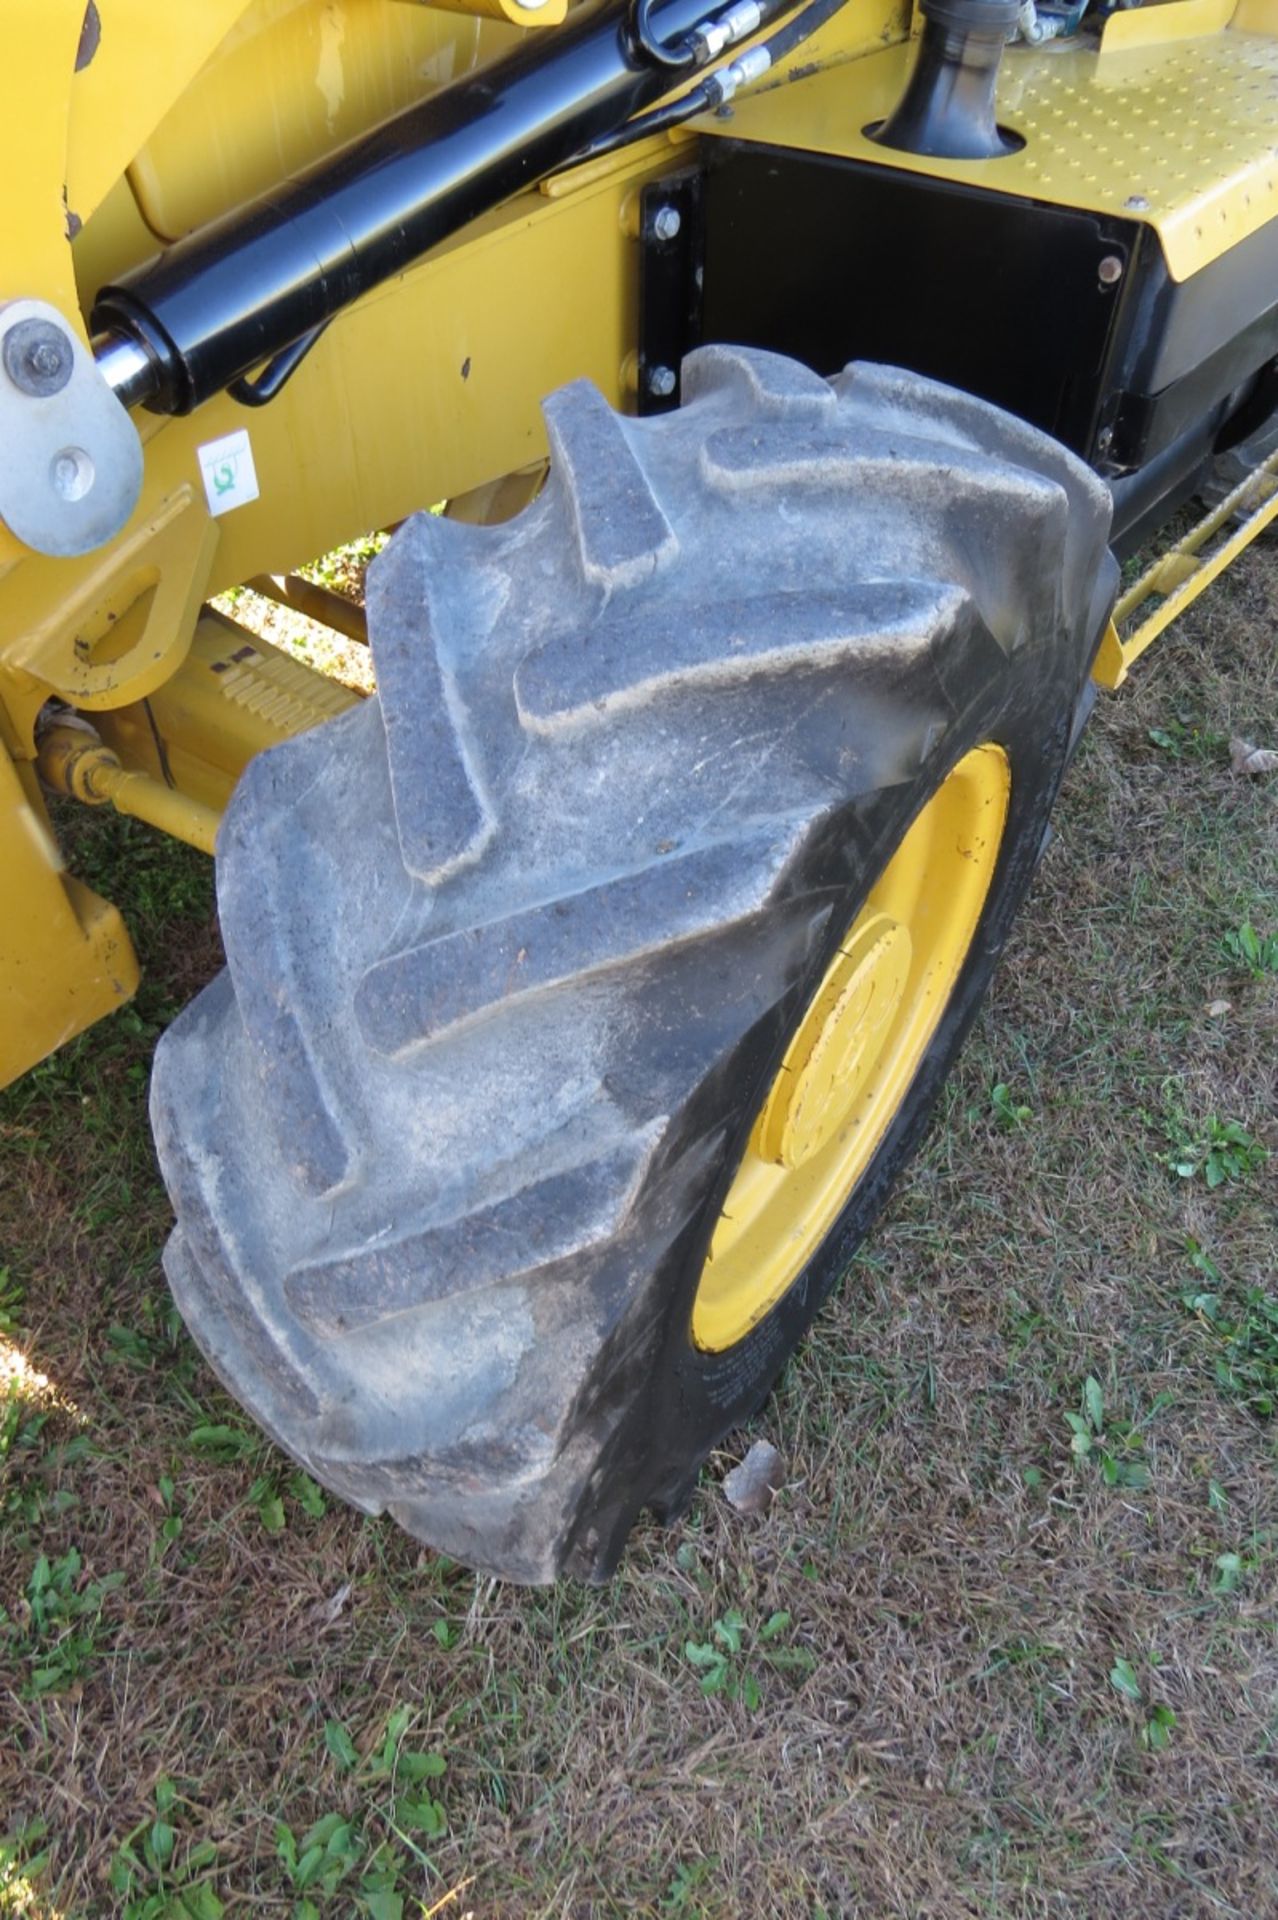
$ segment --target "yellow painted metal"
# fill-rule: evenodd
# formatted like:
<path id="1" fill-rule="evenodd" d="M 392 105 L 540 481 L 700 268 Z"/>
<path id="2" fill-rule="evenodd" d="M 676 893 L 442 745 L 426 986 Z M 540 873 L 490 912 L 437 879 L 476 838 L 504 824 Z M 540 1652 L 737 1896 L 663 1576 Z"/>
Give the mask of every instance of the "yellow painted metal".
<path id="1" fill-rule="evenodd" d="M 0 1086 L 8 1083 L 82 1030 L 129 999 L 137 987 L 138 966 L 129 937 L 116 909 L 67 873 L 30 769 L 21 769 L 0 750 L 0 874 L 4 875 L 0 914 Z"/>
<path id="2" fill-rule="evenodd" d="M 180 665 L 206 591 L 217 531 L 193 485 L 181 479 L 171 489 L 147 488 L 159 497 L 153 508 L 147 500 L 113 545 L 74 563 L 33 557 L 0 582 L 0 633 L 12 636 L 0 645 L 0 666 L 27 674 L 74 705 L 92 709 L 146 696 Z"/>
<path id="3" fill-rule="evenodd" d="M 916 818 L 887 864 L 801 1019 L 754 1125 L 715 1229 L 694 1302 L 691 1333 L 699 1348 L 719 1352 L 736 1344 L 784 1295 L 830 1232 L 900 1110 L 948 1005 L 980 920 L 1003 838 L 1011 792 L 1010 764 L 1002 748 L 989 742 L 965 755 Z"/>
<path id="4" fill-rule="evenodd" d="M 154 256 L 158 244 L 139 211 L 126 176 L 121 176 L 77 235 L 71 249 L 81 309 L 87 315 L 100 288 L 121 270 L 122 262 L 138 262 Z M 135 416 L 135 424 L 144 429 L 148 422 Z"/>
<path id="5" fill-rule="evenodd" d="M 530 195 L 497 213 L 397 283 L 365 300 L 331 327 L 302 370 L 271 407 L 249 416 L 225 395 L 188 419 L 161 421 L 140 415 L 148 453 L 143 495 L 133 520 L 112 547 L 73 564 L 29 557 L 0 580 L 0 673 L 21 672 L 78 705 L 98 707 L 135 702 L 178 667 L 203 598 L 262 572 L 282 572 L 373 526 L 391 524 L 425 502 L 455 496 L 544 459 L 546 448 L 537 395 L 583 373 L 620 402 L 621 366 L 632 343 L 637 303 L 637 248 L 620 240 L 621 205 L 634 184 L 659 172 L 669 150 L 663 145 L 574 194 Z M 246 424 L 250 433 L 261 487 L 261 499 L 215 522 L 207 518 L 199 472 L 199 445 Z M 589 260 L 592 298 L 579 300 L 583 261 Z M 119 627 L 131 644 L 107 645 L 106 631 Z"/>
<path id="6" fill-rule="evenodd" d="M 13 0 L 5 9 L 4 61 L 0 76 L 0 178 L 5 184 L 3 263 L 0 298 L 39 297 L 52 303 L 74 323 L 78 318 L 68 230 L 67 200 L 68 99 L 85 13 L 84 0 Z"/>
<path id="7" fill-rule="evenodd" d="M 219 819 L 219 812 L 147 774 L 124 768 L 118 756 L 85 728 L 63 724 L 50 727 L 42 737 L 37 762 L 39 775 L 51 789 L 92 806 L 111 806 L 121 814 L 138 819 L 211 855 Z"/>
<path id="8" fill-rule="evenodd" d="M 221 812 L 244 766 L 258 753 L 349 709 L 362 696 L 323 676 L 210 609 L 201 617 L 184 664 L 148 701 L 95 715 L 95 728 L 126 766 L 168 783 L 205 806 Z"/>
<path id="9" fill-rule="evenodd" d="M 396 112 L 519 43 L 522 34 L 503 20 L 482 19 L 397 0 L 256 0 L 177 100 L 166 98 L 167 113 L 129 167 L 130 182 L 144 216 L 155 234 L 170 240 L 266 192 Z M 171 9 L 181 23 L 191 9 L 184 6 Z"/>
<path id="10" fill-rule="evenodd" d="M 197 6 L 157 6 L 154 0 L 94 0 L 101 31 L 95 36 L 86 24 L 84 60 L 71 86 L 66 182 L 68 206 L 78 224 L 88 222 L 167 112 L 192 82 L 236 22 L 255 5 L 255 0 L 200 0 Z M 78 16 L 84 21 L 86 9 L 81 3 Z M 36 0 L 42 10 L 48 0 Z"/>
<path id="11" fill-rule="evenodd" d="M 1158 557 L 1119 599 L 1093 668 L 1093 677 L 1103 688 L 1116 689 L 1126 678 L 1131 666 L 1183 611 L 1238 558 L 1266 527 L 1278 520 L 1278 457 L 1276 453 L 1246 478 L 1192 527 L 1176 544 Z"/>
<path id="12" fill-rule="evenodd" d="M 136 974 L 117 915 L 62 873 L 33 782 L 35 717 L 51 692 L 90 711 L 142 795 L 178 789 L 172 807 L 219 808 L 250 754 L 355 698 L 198 612 L 203 595 L 265 571 L 282 571 L 349 537 L 443 496 L 487 517 L 516 500 L 495 478 L 545 460 L 538 395 L 583 373 L 620 401 L 622 365 L 634 344 L 638 249 L 621 231 L 625 196 L 669 164 L 669 143 L 659 140 L 523 197 L 342 318 L 274 407 L 250 418 L 225 398 L 185 422 L 136 416 L 147 447 L 146 485 L 135 517 L 110 549 L 79 562 L 44 562 L 0 531 L 0 740 L 26 764 L 5 778 L 30 785 L 30 803 L 0 847 L 5 883 L 4 971 L 42 982 L 43 1002 L 22 1011 L 23 1038 L 6 1036 L 0 1069 L 8 1077 L 129 994 Z M 158 244 L 262 193 L 403 106 L 517 43 L 517 27 L 392 0 L 205 0 L 200 8 L 156 9 L 152 0 L 98 0 L 102 39 L 76 73 L 85 0 L 14 0 L 6 12 L 6 66 L 0 78 L 0 161 L 10 183 L 3 248 L 6 289 L 45 296 L 78 325 L 99 285 L 149 256 Z M 199 446 L 243 424 L 252 432 L 262 499 L 217 523 L 207 518 L 199 474 Z M 67 201 L 82 229 L 70 245 Z"/>
<path id="13" fill-rule="evenodd" d="M 1110 14 L 1102 29 L 1101 50 L 1104 55 L 1163 45 L 1175 40 L 1190 39 L 1221 31 L 1230 24 L 1238 0 L 1162 0 L 1159 4 L 1141 6 Z"/>
<path id="14" fill-rule="evenodd" d="M 146 483 L 135 516 L 112 547 L 74 563 L 31 556 L 0 529 L 0 740 L 31 782 L 36 716 L 51 693 L 91 711 L 127 770 L 147 773 L 204 806 L 219 807 L 250 754 L 355 697 L 261 647 L 214 680 L 207 657 L 211 625 L 203 620 L 188 660 L 203 597 L 258 573 L 283 571 L 372 526 L 390 524 L 428 501 L 461 495 L 545 458 L 538 395 L 583 373 L 619 400 L 621 365 L 634 343 L 638 248 L 622 234 L 620 209 L 627 193 L 668 164 L 669 144 L 655 141 L 553 194 L 528 193 L 341 318 L 274 406 L 250 417 L 225 398 L 185 421 L 135 415 L 147 449 Z M 8 9 L 7 65 L 0 79 L 0 150 L 10 182 L 3 250 L 6 285 L 47 297 L 77 321 L 76 264 L 86 306 L 100 284 L 148 256 L 162 239 L 261 191 L 382 117 L 517 42 L 510 26 L 382 0 L 268 0 L 217 8 L 216 25 L 237 21 L 193 83 L 184 85 L 181 36 L 164 29 L 164 59 L 150 63 L 144 7 L 100 0 L 104 38 L 91 66 L 74 73 L 85 0 L 33 0 Z M 4 878 L 5 968 L 43 981 L 47 1005 L 20 1014 L 32 1040 L 5 1040 L 3 1071 L 16 1073 L 132 991 L 127 941 L 113 912 L 61 874 L 47 826 L 38 861 L 0 847 Z M 262 498 L 217 522 L 207 516 L 198 462 L 202 444 L 243 425 L 250 428 Z M 96 205 L 72 250 L 63 198 L 73 104 L 79 107 L 82 156 L 71 176 L 82 210 Z M 118 126 L 103 126 L 108 43 L 123 79 Z M 107 156 L 131 147 L 163 115 L 124 179 L 109 184 Z M 204 56 L 215 19 L 212 6 L 190 31 Z"/>
<path id="15" fill-rule="evenodd" d="M 504 20 L 513 25 L 526 28 L 541 28 L 557 26 L 563 23 L 568 11 L 567 0 L 425 0 L 425 3 L 446 11 Z"/>
<path id="16" fill-rule="evenodd" d="M 447 502 L 445 512 L 448 518 L 472 525 L 495 525 L 512 519 L 534 500 L 546 481 L 548 462 L 538 461 L 520 470 L 500 477 Z"/>
<path id="17" fill-rule="evenodd" d="M 179 663 L 197 607 L 187 595 L 183 631 L 164 636 L 157 617 L 140 643 L 91 689 L 74 655 L 84 633 L 115 624 L 138 555 L 167 524 L 175 497 L 189 489 L 202 516 L 199 445 L 246 424 L 252 437 L 262 497 L 205 531 L 213 543 L 206 589 L 212 593 L 262 572 L 281 573 L 342 540 L 441 496 L 454 499 L 545 456 L 537 396 L 579 374 L 592 378 L 615 403 L 625 399 L 621 370 L 634 345 L 638 247 L 621 236 L 620 211 L 636 186 L 669 165 L 670 142 L 659 139 L 568 176 L 488 217 L 404 278 L 368 298 L 335 324 L 273 407 L 250 416 L 224 396 L 184 422 L 136 416 L 147 444 L 147 476 L 137 514 L 116 545 L 78 574 L 59 562 L 48 568 L 29 556 L 0 581 L 0 672 L 21 672 L 80 704 L 130 703 Z M 95 280 L 123 271 L 154 247 L 154 234 L 176 233 L 267 187 L 442 79 L 468 70 L 514 41 L 511 28 L 385 0 L 254 0 L 132 164 L 128 178 L 147 219 L 116 189 L 82 235 L 86 298 Z M 898 0 L 865 8 L 861 38 L 904 18 Z M 94 605 L 86 589 L 90 570 L 102 589 Z M 578 297 L 587 271 L 592 297 Z"/>
<path id="18" fill-rule="evenodd" d="M 621 366 L 635 338 L 639 249 L 619 238 L 620 207 L 635 182 L 655 176 L 668 161 L 663 146 L 576 194 L 527 196 L 483 220 L 408 275 L 365 299 L 332 326 L 273 405 L 250 414 L 224 395 L 184 420 L 140 419 L 146 440 L 146 471 L 140 508 L 114 547 L 84 563 L 109 578 L 128 544 L 145 535 L 184 487 L 196 496 L 195 514 L 216 544 L 203 593 L 212 595 L 262 572 L 287 572 L 367 528 L 392 524 L 425 503 L 461 495 L 493 478 L 544 459 L 547 450 L 538 396 L 575 377 L 589 376 L 615 404 L 621 401 Z M 0 658 L 41 676 L 66 673 L 65 604 L 78 582 L 63 561 L 56 579 L 33 557 L 0 581 Z M 261 497 L 214 523 L 205 519 L 198 453 L 200 445 L 244 426 L 251 436 Z M 111 698 L 120 703 L 139 697 L 141 689 L 117 672 Z M 580 299 L 583 273 L 589 276 L 591 299 Z"/>
<path id="19" fill-rule="evenodd" d="M 804 78 L 739 97 L 729 122 L 708 114 L 694 123 L 699 132 L 825 153 L 957 181 L 986 190 L 1148 222 L 1157 231 L 1173 278 L 1185 280 L 1278 216 L 1278 142 L 1275 137 L 1278 90 L 1278 5 L 1251 0 L 1247 26 L 1098 54 L 1082 43 L 1009 48 L 1001 65 L 998 102 L 999 120 L 1025 137 L 1024 149 L 995 161 L 948 161 L 883 149 L 864 130 L 882 121 L 901 96 L 914 52 L 900 42 Z M 1120 17 L 1152 21 L 1164 13 L 1183 20 L 1174 4 Z"/>

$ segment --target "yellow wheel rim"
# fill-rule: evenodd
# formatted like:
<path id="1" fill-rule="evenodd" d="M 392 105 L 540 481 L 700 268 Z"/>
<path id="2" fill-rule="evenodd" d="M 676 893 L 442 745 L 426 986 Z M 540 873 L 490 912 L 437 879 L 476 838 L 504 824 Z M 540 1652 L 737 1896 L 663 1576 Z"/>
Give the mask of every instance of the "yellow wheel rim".
<path id="1" fill-rule="evenodd" d="M 967 753 L 916 817 L 850 928 L 797 1028 L 756 1120 L 712 1237 L 693 1308 L 692 1337 L 699 1348 L 719 1352 L 738 1342 L 783 1296 L 834 1225 L 902 1105 L 950 999 L 981 917 L 1005 829 L 1010 793 L 1010 769 L 1004 749 L 989 743 Z"/>

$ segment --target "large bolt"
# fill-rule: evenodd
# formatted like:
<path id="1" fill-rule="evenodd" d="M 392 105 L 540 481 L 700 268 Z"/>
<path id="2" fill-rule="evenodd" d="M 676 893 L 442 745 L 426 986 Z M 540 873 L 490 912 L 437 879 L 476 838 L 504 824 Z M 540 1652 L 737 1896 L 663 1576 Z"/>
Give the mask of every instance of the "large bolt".
<path id="1" fill-rule="evenodd" d="M 667 243 L 674 240 L 681 231 L 681 217 L 677 207 L 665 203 L 654 211 L 651 220 L 651 230 L 654 238 L 659 242 Z"/>
<path id="2" fill-rule="evenodd" d="M 63 390 L 71 379 L 74 366 L 74 351 L 70 338 L 58 326 L 42 319 L 28 319 L 14 324 L 4 336 L 2 351 L 3 365 L 8 378 L 19 391 L 31 397 L 49 397 Z"/>
<path id="3" fill-rule="evenodd" d="M 646 383 L 649 392 L 654 398 L 667 399 L 674 394 L 678 380 L 673 369 L 665 365 L 655 365 L 648 370 Z"/>

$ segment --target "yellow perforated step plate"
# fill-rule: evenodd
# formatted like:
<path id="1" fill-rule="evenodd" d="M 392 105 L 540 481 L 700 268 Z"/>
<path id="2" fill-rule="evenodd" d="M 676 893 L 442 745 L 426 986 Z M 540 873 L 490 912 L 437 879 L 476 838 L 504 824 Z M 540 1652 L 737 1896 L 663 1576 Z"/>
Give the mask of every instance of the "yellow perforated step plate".
<path id="1" fill-rule="evenodd" d="M 900 43 L 741 100 L 730 120 L 708 115 L 694 124 L 703 133 L 830 154 L 950 179 L 1001 193 L 1148 222 L 1158 230 L 1172 277 L 1186 279 L 1278 215 L 1278 0 L 1246 0 L 1233 17 L 1250 29 L 1200 30 L 1229 16 L 1221 0 L 1172 0 L 1171 4 L 1115 15 L 1102 50 L 1074 41 L 1008 49 L 1000 77 L 999 120 L 1025 138 L 1023 151 L 992 161 L 944 161 L 885 150 L 863 132 L 883 120 L 900 98 L 913 56 L 913 46 Z"/>

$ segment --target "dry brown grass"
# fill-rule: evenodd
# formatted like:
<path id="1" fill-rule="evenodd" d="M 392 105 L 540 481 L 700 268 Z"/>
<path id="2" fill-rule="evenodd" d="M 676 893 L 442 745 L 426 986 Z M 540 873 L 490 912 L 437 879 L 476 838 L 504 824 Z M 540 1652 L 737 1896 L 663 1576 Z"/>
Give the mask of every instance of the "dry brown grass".
<path id="1" fill-rule="evenodd" d="M 1232 972 L 1219 940 L 1244 917 L 1278 930 L 1278 783 L 1239 783 L 1216 736 L 1278 732 L 1278 561 L 1253 554 L 1089 731 L 1032 902 L 922 1158 L 760 1423 L 786 1454 L 789 1483 L 764 1520 L 741 1519 L 717 1489 L 748 1436 L 715 1461 L 682 1528 L 641 1530 L 609 1591 L 497 1589 L 342 1508 L 311 1515 L 287 1465 L 254 1438 L 229 1462 L 191 1442 L 202 1424 L 241 1424 L 172 1320 L 157 1262 L 168 1219 L 144 1132 L 145 1063 L 155 1029 L 215 963 L 206 876 L 193 859 L 94 820 L 77 825 L 80 865 L 128 899 L 151 971 L 138 1003 L 11 1091 L 0 1107 L 0 1242 L 23 1299 L 10 1309 L 10 1340 L 63 1396 L 41 1427 L 28 1406 L 0 1488 L 1 1831 L 43 1818 L 49 1859 L 30 1892 L 10 1867 L 9 1905 L 36 1915 L 124 1912 L 108 1874 L 125 1836 L 154 1817 L 157 1782 L 175 1783 L 176 1867 L 209 1843 L 194 1876 L 235 1912 L 295 1912 L 275 1833 L 342 1812 L 365 1848 L 321 1913 L 396 1912 L 368 1901 L 374 1849 L 407 1914 L 864 1916 L 866 1920 L 1162 1920 L 1278 1914 L 1278 1468 L 1273 1431 L 1214 1378 L 1219 1336 L 1184 1308 L 1190 1235 L 1220 1266 L 1227 1301 L 1276 1283 L 1278 1153 L 1246 1182 L 1211 1191 L 1166 1169 L 1164 1124 L 1239 1119 L 1278 1150 L 1278 985 Z M 65 1685 L 39 1696 L 27 1591 L 36 1562 L 78 1550 L 75 1596 L 117 1573 Z M 397 1838 L 391 1792 L 365 1764 L 398 1707 L 410 1709 L 405 1748 L 442 1754 L 446 1836 Z M 1149 1488 L 1107 1487 L 1095 1462 L 1071 1456 L 1068 1422 L 1090 1374 L 1113 1421 L 1137 1424 Z M 745 1624 L 730 1676 L 754 1675 L 761 1699 L 703 1694 L 686 1652 L 735 1609 Z M 340 1721 L 364 1759 L 344 1772 L 325 1747 L 324 1722 Z M 1145 1729 L 1155 1705 L 1175 1711 L 1168 1745 L 1151 1748 Z M 989 1099 L 1001 1081 L 1030 1117 L 1007 1126 Z M 1186 731 L 1178 756 L 1148 739 L 1174 720 Z M 1140 1704 L 1110 1682 L 1117 1659 L 1131 1663 Z M 263 1504 L 278 1496 L 287 1524 L 268 1533 Z M 778 1611 L 791 1617 L 766 1644 L 757 1629 Z"/>

